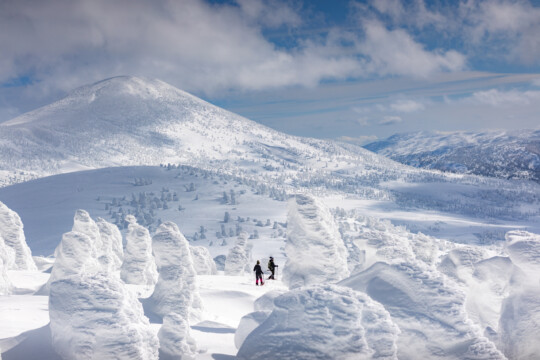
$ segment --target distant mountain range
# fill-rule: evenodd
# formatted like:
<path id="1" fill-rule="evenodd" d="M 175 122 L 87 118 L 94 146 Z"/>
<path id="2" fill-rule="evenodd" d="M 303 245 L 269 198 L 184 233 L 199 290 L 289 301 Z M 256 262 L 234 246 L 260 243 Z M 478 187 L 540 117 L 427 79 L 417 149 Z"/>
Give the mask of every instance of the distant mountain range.
<path id="1" fill-rule="evenodd" d="M 540 182 L 540 130 L 523 130 L 519 131 L 457 132 L 448 133 L 442 132 L 419 132 L 399 134 L 394 135 L 384 140 L 374 142 L 364 146 L 367 149 L 402 163 L 416 167 L 446 171 L 457 173 L 472 174 L 507 179 L 522 179 Z"/>

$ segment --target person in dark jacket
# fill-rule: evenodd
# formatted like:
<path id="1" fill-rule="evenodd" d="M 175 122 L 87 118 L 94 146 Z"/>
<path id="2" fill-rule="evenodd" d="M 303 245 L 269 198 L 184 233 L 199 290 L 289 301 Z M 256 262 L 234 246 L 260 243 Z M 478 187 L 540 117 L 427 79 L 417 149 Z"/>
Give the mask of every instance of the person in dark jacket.
<path id="1" fill-rule="evenodd" d="M 275 267 L 276 269 L 277 265 L 275 265 L 273 257 L 270 257 L 268 264 L 268 270 L 271 271 L 271 274 L 268 279 L 275 279 Z"/>
<path id="2" fill-rule="evenodd" d="M 256 277 L 256 285 L 259 286 L 259 281 L 260 279 L 261 285 L 264 285 L 263 277 L 263 273 L 262 269 L 260 265 L 260 261 L 258 260 L 257 259 L 257 263 L 254 267 L 253 271 L 255 271 Z"/>

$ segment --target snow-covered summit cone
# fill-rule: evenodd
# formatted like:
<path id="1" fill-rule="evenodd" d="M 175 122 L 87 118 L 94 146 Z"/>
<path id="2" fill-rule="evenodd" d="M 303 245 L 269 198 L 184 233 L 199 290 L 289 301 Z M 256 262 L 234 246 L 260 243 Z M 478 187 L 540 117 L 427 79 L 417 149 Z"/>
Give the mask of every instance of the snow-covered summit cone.
<path id="1" fill-rule="evenodd" d="M 128 215 L 125 220 L 129 223 L 126 238 L 126 244 L 123 263 L 121 269 L 121 279 L 126 283 L 131 284 L 153 286 L 157 282 L 158 275 L 154 258 L 152 254 L 152 240 L 148 230 L 137 223 L 134 216 Z"/>
<path id="2" fill-rule="evenodd" d="M 365 295 L 340 286 L 328 285 L 294 290 L 277 297 L 274 302 L 275 307 L 267 319 L 247 336 L 237 354 L 237 359 L 260 359 L 269 358 L 284 359 L 396 359 L 396 341 L 399 330 L 392 322 L 389 315 L 382 306 Z"/>
<path id="3" fill-rule="evenodd" d="M 50 324 L 53 346 L 56 352 L 64 359 L 142 359 L 147 360 L 158 359 L 158 340 L 147 319 L 144 315 L 142 306 L 134 294 L 127 290 L 123 282 L 117 279 L 101 274 L 88 275 L 75 275 L 56 281 L 51 284 L 49 303 Z"/>
<path id="4" fill-rule="evenodd" d="M 336 282 L 348 277 L 350 273 L 347 264 L 347 250 L 332 216 L 326 206 L 313 197 L 305 195 L 298 195 L 289 201 L 289 207 L 287 233 L 287 241 L 285 249 L 287 260 L 283 272 L 283 281 L 291 288 L 330 282 Z"/>
<path id="5" fill-rule="evenodd" d="M 188 242 L 175 224 L 171 222 L 165 222 L 159 226 L 152 240 L 152 246 L 158 268 L 159 276 L 154 292 L 148 301 L 153 312 L 158 315 L 163 317 L 168 314 L 173 313 L 178 314 L 187 320 L 194 321 L 199 320 L 202 309 L 202 302 L 199 295 L 196 278 L 196 272 L 194 267 Z"/>
<path id="6" fill-rule="evenodd" d="M 18 214 L 7 207 L 4 203 L 0 202 L 0 238 L 2 238 L 6 246 L 14 250 L 7 252 L 6 266 L 10 269 L 15 270 L 38 270 L 32 258 L 31 250 L 26 243 L 23 227 L 23 224 Z"/>

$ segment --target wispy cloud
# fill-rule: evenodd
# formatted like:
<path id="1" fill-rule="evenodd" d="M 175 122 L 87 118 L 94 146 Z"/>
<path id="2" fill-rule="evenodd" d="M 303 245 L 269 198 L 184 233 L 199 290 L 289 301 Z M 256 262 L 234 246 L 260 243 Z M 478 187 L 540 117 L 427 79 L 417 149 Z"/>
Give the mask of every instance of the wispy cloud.
<path id="1" fill-rule="evenodd" d="M 395 102 L 390 105 L 390 109 L 391 109 L 398 112 L 407 113 L 413 112 L 420 111 L 425 109 L 425 105 L 422 103 L 418 101 L 410 100 L 400 100 Z"/>
<path id="2" fill-rule="evenodd" d="M 385 116 L 377 123 L 380 125 L 388 126 L 390 125 L 394 125 L 402 122 L 403 121 L 401 117 L 399 116 Z"/>
<path id="3" fill-rule="evenodd" d="M 503 91 L 496 89 L 492 89 L 485 91 L 474 92 L 471 97 L 465 100 L 469 101 L 492 105 L 497 107 L 502 106 L 524 105 L 540 101 L 540 91 L 525 91 L 513 90 Z"/>

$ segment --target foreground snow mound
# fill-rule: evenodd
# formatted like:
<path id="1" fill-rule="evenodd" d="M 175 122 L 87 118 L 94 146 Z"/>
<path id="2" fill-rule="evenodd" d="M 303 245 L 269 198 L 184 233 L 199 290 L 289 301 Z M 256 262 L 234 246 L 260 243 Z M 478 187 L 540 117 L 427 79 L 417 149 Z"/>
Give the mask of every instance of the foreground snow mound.
<path id="1" fill-rule="evenodd" d="M 197 353 L 197 347 L 195 341 L 190 334 L 190 328 L 186 320 L 181 316 L 175 313 L 171 313 L 163 318 L 163 324 L 158 333 L 158 335 L 160 346 L 159 348 L 161 360 L 175 359 L 186 360 L 194 360 Z"/>
<path id="2" fill-rule="evenodd" d="M 535 234 L 524 231 L 511 231 L 506 234 L 506 244 L 508 253 L 513 263 L 517 266 L 528 276 L 530 281 L 537 284 L 540 280 L 540 235 Z"/>
<path id="3" fill-rule="evenodd" d="M 539 340 L 540 330 L 540 286 L 537 285 L 530 289 L 526 289 L 514 293 L 506 299 L 503 304 L 499 330 L 499 345 L 506 356 L 510 359 L 538 359 L 540 355 L 540 344 Z"/>
<path id="4" fill-rule="evenodd" d="M 241 232 L 238 237 L 234 246 L 230 249 L 226 258 L 224 272 L 225 270 L 225 275 L 240 276 L 244 274 L 248 270 L 249 270 L 251 258 L 251 249 L 252 245 L 248 242 L 248 234 L 245 232 Z"/>
<path id="5" fill-rule="evenodd" d="M 217 275 L 217 270 L 216 265 L 210 254 L 209 250 L 203 246 L 191 246 L 190 249 L 195 269 L 198 275 Z"/>
<path id="6" fill-rule="evenodd" d="M 455 287 L 449 286 L 438 273 L 428 268 L 408 263 L 394 264 L 376 263 L 368 269 L 339 283 L 365 293 L 375 300 L 381 303 L 401 330 L 398 340 L 398 358 L 403 359 L 505 359 L 493 343 L 484 337 L 476 326 L 469 320 L 465 311 L 465 294 Z"/>
<path id="7" fill-rule="evenodd" d="M 8 269 L 17 270 L 38 270 L 32 258 L 31 250 L 26 243 L 25 237 L 23 229 L 23 224 L 18 214 L 7 207 L 4 203 L 0 202 L 0 236 L 7 247 L 11 248 L 13 251 L 8 252 L 8 257 L 6 265 Z"/>
<path id="8" fill-rule="evenodd" d="M 202 302 L 199 295 L 196 278 L 196 272 L 194 267 L 188 242 L 175 224 L 171 222 L 165 222 L 159 226 L 152 240 L 152 245 L 159 274 L 159 278 L 152 295 L 148 300 L 151 308 L 154 313 L 162 317 L 171 313 L 175 313 L 181 315 L 185 320 L 195 321 L 199 319 L 202 311 Z"/>
<path id="9" fill-rule="evenodd" d="M 113 224 L 108 222 L 102 218 L 98 218 L 96 221 L 101 239 L 102 243 L 102 252 L 107 255 L 107 259 L 111 259 L 112 263 L 110 265 L 113 271 L 119 271 L 121 268 L 123 260 L 123 251 L 122 236 L 117 226 Z"/>
<path id="10" fill-rule="evenodd" d="M 121 269 L 121 279 L 126 283 L 131 284 L 153 286 L 157 282 L 158 275 L 154 258 L 152 255 L 152 240 L 148 230 L 137 223 L 135 217 L 128 215 L 125 220 L 129 222 L 126 238 L 126 243 L 124 255 L 124 260 Z"/>
<path id="11" fill-rule="evenodd" d="M 4 242 L 0 235 L 0 295 L 6 295 L 11 293 L 11 282 L 8 276 L 8 259 L 10 259 L 12 254 L 9 252 L 13 249 L 7 247 Z"/>
<path id="12" fill-rule="evenodd" d="M 49 303 L 50 324 L 53 346 L 56 352 L 64 359 L 158 359 L 158 339 L 152 331 L 148 320 L 144 315 L 142 306 L 136 297 L 126 289 L 124 284 L 120 280 L 108 277 L 102 274 L 94 275 L 76 275 L 56 281 L 51 284 Z"/>
<path id="13" fill-rule="evenodd" d="M 285 249 L 287 260 L 283 272 L 283 281 L 291 288 L 330 282 L 337 282 L 349 276 L 349 270 L 347 264 L 348 254 L 333 217 L 325 205 L 315 198 L 305 195 L 297 195 L 289 203 L 287 234 L 287 241 Z"/>
<path id="14" fill-rule="evenodd" d="M 256 359 L 270 358 L 283 359 L 396 359 L 396 341 L 398 330 L 383 307 L 365 295 L 340 286 L 326 285 L 291 291 L 275 299 L 275 308 L 264 322 L 248 335 L 237 354 L 238 359 Z"/>
<path id="15" fill-rule="evenodd" d="M 271 313 L 268 309 L 264 311 L 256 311 L 248 314 L 242 317 L 235 333 L 234 342 L 237 349 L 239 349 L 242 345 L 249 334 L 265 321 L 266 321 Z"/>

